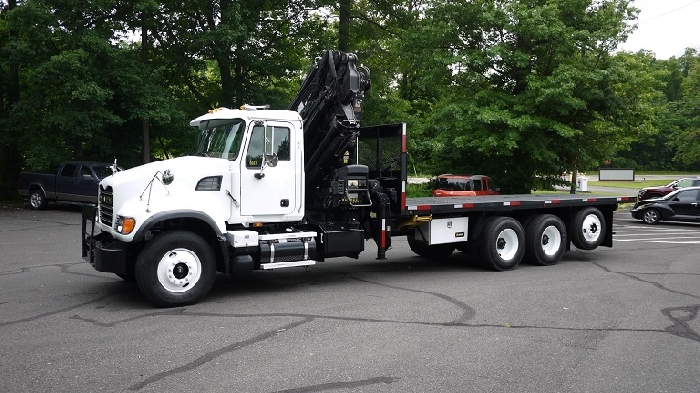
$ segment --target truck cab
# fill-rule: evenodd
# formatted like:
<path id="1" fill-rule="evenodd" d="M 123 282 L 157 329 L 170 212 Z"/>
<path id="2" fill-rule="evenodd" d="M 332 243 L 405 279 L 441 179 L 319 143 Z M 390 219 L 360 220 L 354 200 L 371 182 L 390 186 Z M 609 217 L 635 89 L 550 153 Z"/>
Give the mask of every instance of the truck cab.
<path id="1" fill-rule="evenodd" d="M 223 108 L 212 111 L 191 121 L 189 125 L 200 128 L 200 138 L 195 155 L 200 156 L 219 158 L 229 161 L 230 172 L 224 182 L 228 187 L 223 187 L 220 195 L 231 203 L 231 213 L 226 221 L 247 226 L 253 222 L 273 221 L 277 222 L 298 221 L 304 216 L 304 191 L 303 150 L 302 141 L 303 131 L 301 119 L 297 112 L 278 110 L 259 110 L 255 107 L 243 106 L 241 111 Z"/>

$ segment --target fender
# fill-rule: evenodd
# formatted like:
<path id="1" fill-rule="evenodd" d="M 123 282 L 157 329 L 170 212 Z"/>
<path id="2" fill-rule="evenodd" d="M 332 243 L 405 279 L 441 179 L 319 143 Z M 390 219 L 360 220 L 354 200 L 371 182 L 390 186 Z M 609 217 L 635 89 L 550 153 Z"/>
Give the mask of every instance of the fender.
<path id="1" fill-rule="evenodd" d="M 210 227 L 217 237 L 221 237 L 223 234 L 219 229 L 214 220 L 208 215 L 203 212 L 194 210 L 173 210 L 175 211 L 160 212 L 148 218 L 135 233 L 133 237 L 133 241 L 143 241 L 147 232 L 155 225 L 163 221 L 181 218 L 193 218 L 204 222 Z"/>

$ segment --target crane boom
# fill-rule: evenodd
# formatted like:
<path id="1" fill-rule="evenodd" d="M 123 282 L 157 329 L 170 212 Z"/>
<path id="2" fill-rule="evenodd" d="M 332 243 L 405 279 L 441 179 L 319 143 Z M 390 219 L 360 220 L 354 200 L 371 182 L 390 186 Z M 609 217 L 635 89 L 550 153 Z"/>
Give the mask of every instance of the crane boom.
<path id="1" fill-rule="evenodd" d="M 354 54 L 328 50 L 323 57 L 318 58 L 309 71 L 297 95 L 288 108 L 299 113 L 304 123 L 305 166 L 307 195 L 313 193 L 313 189 L 318 188 L 328 176 L 332 176 L 334 170 L 349 163 L 348 151 L 353 148 L 360 128 L 365 93 L 370 87 L 369 69 L 356 65 L 358 57 Z"/>

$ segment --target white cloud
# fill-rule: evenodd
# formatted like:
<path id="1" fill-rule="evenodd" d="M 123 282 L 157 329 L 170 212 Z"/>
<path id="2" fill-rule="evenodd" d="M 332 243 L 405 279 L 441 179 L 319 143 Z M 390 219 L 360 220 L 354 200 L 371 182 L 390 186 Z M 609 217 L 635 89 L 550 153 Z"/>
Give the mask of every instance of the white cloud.
<path id="1" fill-rule="evenodd" d="M 638 14 L 637 30 L 628 38 L 627 42 L 620 45 L 618 49 L 633 52 L 643 49 L 653 51 L 658 59 L 667 59 L 673 56 L 678 57 L 689 47 L 700 49 L 700 0 L 636 0 L 632 5 L 642 11 Z"/>

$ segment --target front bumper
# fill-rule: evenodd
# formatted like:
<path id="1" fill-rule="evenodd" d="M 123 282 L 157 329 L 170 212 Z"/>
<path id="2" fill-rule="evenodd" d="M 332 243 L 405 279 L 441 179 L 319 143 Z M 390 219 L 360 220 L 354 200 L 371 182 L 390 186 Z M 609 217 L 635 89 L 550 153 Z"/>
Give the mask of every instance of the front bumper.
<path id="1" fill-rule="evenodd" d="M 84 260 L 92 265 L 95 270 L 102 272 L 109 272 L 119 274 L 132 274 L 132 267 L 128 264 L 129 256 L 129 244 L 113 239 L 109 233 L 105 232 L 94 234 L 95 228 L 95 221 L 96 207 L 92 205 L 83 206 L 82 215 L 82 241 L 81 239 L 82 256 Z"/>
<path id="2" fill-rule="evenodd" d="M 634 219 L 641 219 L 642 215 L 642 211 L 644 210 L 644 206 L 638 206 L 640 207 L 634 206 L 630 211 L 631 214 Z"/>

